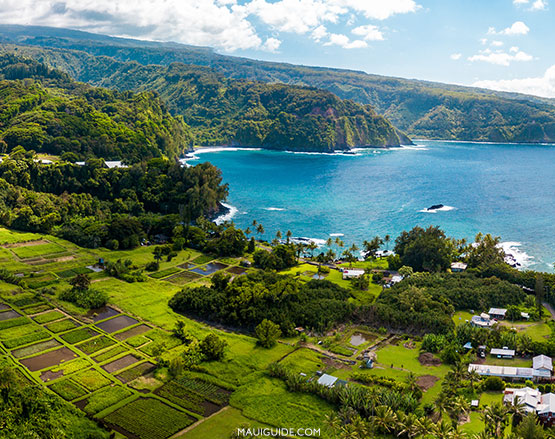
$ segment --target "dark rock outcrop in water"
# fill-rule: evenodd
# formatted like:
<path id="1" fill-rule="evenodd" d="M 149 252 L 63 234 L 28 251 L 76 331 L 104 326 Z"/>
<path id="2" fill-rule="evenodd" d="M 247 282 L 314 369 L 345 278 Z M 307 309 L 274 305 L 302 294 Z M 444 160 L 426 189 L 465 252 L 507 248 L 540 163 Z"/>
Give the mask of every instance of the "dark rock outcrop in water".
<path id="1" fill-rule="evenodd" d="M 429 211 L 436 210 L 443 208 L 445 206 L 442 204 L 435 204 L 437 205 L 433 205 L 426 209 Z"/>

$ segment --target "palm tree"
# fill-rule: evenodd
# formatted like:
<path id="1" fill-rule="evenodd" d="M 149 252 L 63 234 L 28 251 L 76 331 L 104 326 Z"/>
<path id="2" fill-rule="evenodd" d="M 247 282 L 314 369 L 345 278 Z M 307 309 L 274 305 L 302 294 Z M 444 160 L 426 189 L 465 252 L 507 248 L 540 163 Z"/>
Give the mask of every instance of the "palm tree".
<path id="1" fill-rule="evenodd" d="M 430 418 L 426 417 L 421 417 L 423 418 L 419 418 L 416 424 L 416 428 L 418 433 L 417 436 L 425 436 L 429 434 L 433 431 L 434 427 L 434 424 Z"/>
<path id="2" fill-rule="evenodd" d="M 485 429 L 488 433 L 496 438 L 500 439 L 503 437 L 504 431 L 508 423 L 508 411 L 506 407 L 500 403 L 497 403 L 492 405 L 485 408 L 481 416 L 482 419 L 485 424 Z"/>
<path id="3" fill-rule="evenodd" d="M 331 247 L 333 245 L 333 241 L 331 237 L 329 237 L 326 242 L 326 246 L 329 247 Z"/>
<path id="4" fill-rule="evenodd" d="M 318 246 L 314 241 L 310 241 L 308 245 L 307 244 L 307 249 L 310 250 L 310 256 L 312 260 L 314 251 L 315 250 L 319 247 Z"/>
<path id="5" fill-rule="evenodd" d="M 411 372 L 408 372 L 410 373 L 406 376 L 405 381 L 407 388 L 410 392 L 413 392 L 418 388 L 415 374 Z"/>
<path id="6" fill-rule="evenodd" d="M 292 236 L 292 232 L 289 230 L 287 230 L 286 235 L 287 244 L 289 244 L 290 240 Z"/>
<path id="7" fill-rule="evenodd" d="M 419 430 L 418 417 L 414 413 L 410 413 L 405 415 L 400 411 L 397 415 L 397 422 L 396 424 L 397 436 L 404 436 L 410 439 L 414 438 L 419 434 Z"/>
<path id="8" fill-rule="evenodd" d="M 384 406 L 378 406 L 372 419 L 374 426 L 380 431 L 384 433 L 389 433 L 396 421 L 396 416 L 390 407 Z"/>
<path id="9" fill-rule="evenodd" d="M 388 234 L 386 234 L 384 238 L 384 241 L 386 245 L 386 250 L 388 250 L 388 246 L 391 239 L 390 235 Z"/>
<path id="10" fill-rule="evenodd" d="M 244 233 L 247 237 L 252 233 L 250 227 L 247 227 L 244 231 Z"/>
<path id="11" fill-rule="evenodd" d="M 449 423 L 442 419 L 441 421 L 435 424 L 433 429 L 432 432 L 433 437 L 437 438 L 438 439 L 450 439 L 451 435 L 452 435 L 453 429 L 451 425 Z"/>
<path id="12" fill-rule="evenodd" d="M 265 230 L 262 224 L 258 224 L 256 227 L 256 229 L 257 233 L 261 235 L 262 236 L 265 232 Z"/>
<path id="13" fill-rule="evenodd" d="M 467 375 L 468 379 L 469 380 L 471 385 L 471 388 L 474 392 L 474 387 L 475 383 L 479 382 L 481 378 L 481 377 L 476 370 L 472 369 L 474 370 L 469 371 Z"/>
<path id="14" fill-rule="evenodd" d="M 508 413 L 512 418 L 512 425 L 513 429 L 518 426 L 522 419 L 526 414 L 525 406 L 518 396 L 515 396 L 512 404 L 508 405 L 507 409 Z"/>
<path id="15" fill-rule="evenodd" d="M 280 230 L 279 229 L 276 233 L 276 239 L 280 240 L 282 239 L 282 235 Z"/>

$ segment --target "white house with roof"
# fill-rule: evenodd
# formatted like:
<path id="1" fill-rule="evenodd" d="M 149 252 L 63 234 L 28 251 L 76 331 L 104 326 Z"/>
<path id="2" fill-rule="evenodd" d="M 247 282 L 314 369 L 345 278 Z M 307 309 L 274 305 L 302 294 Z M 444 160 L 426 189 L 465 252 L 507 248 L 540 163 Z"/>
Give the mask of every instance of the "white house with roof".
<path id="1" fill-rule="evenodd" d="M 466 270 L 467 268 L 467 264 L 462 262 L 454 262 L 452 263 L 451 264 L 451 271 L 454 272 L 462 272 Z"/>
<path id="2" fill-rule="evenodd" d="M 361 277 L 365 273 L 363 269 L 343 269 L 343 279 L 351 279 Z"/>
<path id="3" fill-rule="evenodd" d="M 531 380 L 538 381 L 551 379 L 553 369 L 551 359 L 552 358 L 540 355 L 533 358 L 533 368 L 514 367 L 490 365 L 484 364 L 469 364 L 468 369 L 469 372 L 474 371 L 482 376 L 496 376 L 504 379 L 513 380 Z M 507 351 L 503 349 L 500 351 Z"/>
<path id="4" fill-rule="evenodd" d="M 549 393 L 542 396 L 541 403 L 537 409 L 537 414 L 541 422 L 546 426 L 553 426 L 555 419 L 555 394 Z"/>
<path id="5" fill-rule="evenodd" d="M 328 387 L 333 387 L 338 378 L 327 374 L 322 374 L 324 375 L 320 376 L 317 382 L 321 385 Z"/>
<path id="6" fill-rule="evenodd" d="M 506 388 L 504 392 L 503 402 L 507 405 L 513 405 L 517 402 L 524 405 L 524 408 L 527 413 L 536 413 L 538 407 L 541 403 L 542 395 L 540 391 L 529 387 L 523 388 Z"/>
<path id="7" fill-rule="evenodd" d="M 509 349 L 506 347 L 501 348 L 503 349 L 496 348 L 492 348 L 490 352 L 490 354 L 497 357 L 498 358 L 513 359 L 516 353 L 514 349 Z"/>
<path id="8" fill-rule="evenodd" d="M 128 166 L 123 164 L 122 161 L 104 161 L 106 167 L 111 168 L 109 169 L 118 168 L 127 168 Z"/>
<path id="9" fill-rule="evenodd" d="M 490 310 L 488 312 L 489 316 L 493 319 L 504 319 L 507 311 L 507 309 L 501 308 L 490 308 Z"/>
<path id="10" fill-rule="evenodd" d="M 498 323 L 496 321 L 491 319 L 489 315 L 490 314 L 483 313 L 481 314 L 472 316 L 471 322 L 470 322 L 472 326 L 484 328 L 491 328 L 494 324 Z"/>

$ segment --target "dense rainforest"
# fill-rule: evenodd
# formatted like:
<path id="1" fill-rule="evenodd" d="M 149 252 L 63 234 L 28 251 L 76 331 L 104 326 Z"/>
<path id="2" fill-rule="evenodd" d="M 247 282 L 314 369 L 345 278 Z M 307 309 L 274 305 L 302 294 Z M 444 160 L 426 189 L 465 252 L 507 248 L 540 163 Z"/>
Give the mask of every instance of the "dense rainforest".
<path id="1" fill-rule="evenodd" d="M 54 71 L 35 61 L 11 55 L 2 55 L 0 59 L 0 135 L 2 152 L 8 152 L 19 146 L 42 153 L 58 154 L 72 152 L 79 159 L 98 157 L 115 160 L 120 159 L 132 163 L 155 157 L 177 157 L 190 147 L 191 141 L 190 131 L 180 118 L 173 118 L 152 91 L 136 94 L 129 92 L 116 92 L 75 82 L 65 73 Z"/>
<path id="2" fill-rule="evenodd" d="M 207 48 L 115 38 L 62 29 L 5 25 L 0 27 L 0 33 L 5 41 L 25 45 L 16 49 L 61 69 L 82 81 L 110 86 L 111 78 L 99 77 L 96 69 L 107 61 L 90 56 L 106 56 L 119 61 L 166 65 L 176 62 L 205 66 L 230 78 L 253 80 L 265 82 L 312 86 L 330 91 L 341 98 L 372 105 L 378 113 L 386 117 L 398 128 L 410 136 L 439 139 L 510 142 L 555 142 L 555 104 L 552 100 L 523 95 L 450 85 L 367 74 L 363 72 L 275 63 L 221 55 Z"/>
<path id="3" fill-rule="evenodd" d="M 159 96 L 174 115 L 182 117 L 192 130 L 195 145 L 238 145 L 283 150 L 330 152 L 368 146 L 381 147 L 412 143 L 410 139 L 391 125 L 383 116 L 379 116 L 369 105 L 362 105 L 349 100 L 343 100 L 329 92 L 315 88 L 229 79 L 208 68 L 175 63 L 168 66 L 142 65 L 135 62 L 119 62 L 107 57 L 87 56 L 86 67 L 89 74 L 77 76 L 79 80 L 85 80 L 93 84 L 116 89 L 123 93 L 129 90 Z M 82 53 L 66 51 L 65 59 L 81 60 Z M 16 52 L 28 56 L 34 55 L 23 49 Z M 66 64 L 50 63 L 63 70 Z M 44 57 L 39 57 L 41 61 L 50 62 Z"/>

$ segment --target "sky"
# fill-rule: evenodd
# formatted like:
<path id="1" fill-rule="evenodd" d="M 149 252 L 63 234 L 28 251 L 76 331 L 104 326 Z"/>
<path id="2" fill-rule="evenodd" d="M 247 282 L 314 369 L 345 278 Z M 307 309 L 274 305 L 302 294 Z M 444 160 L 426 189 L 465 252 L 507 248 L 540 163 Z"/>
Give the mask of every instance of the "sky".
<path id="1" fill-rule="evenodd" d="M 57 0 L 0 0 L 0 23 L 55 26 L 111 35 L 160 41 L 169 41 L 213 47 L 219 53 L 273 61 L 361 70 L 370 73 L 483 87 L 555 98 L 555 0 Z"/>

